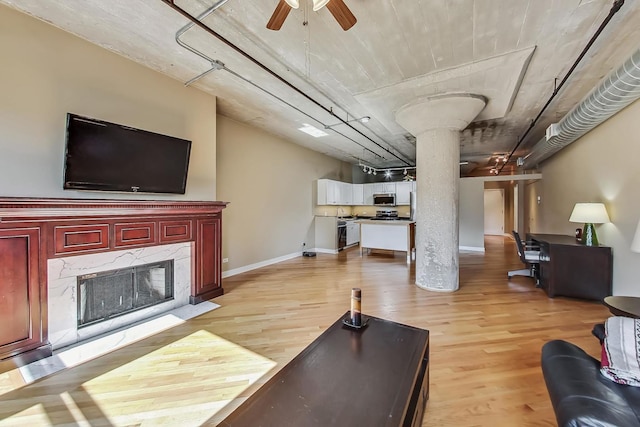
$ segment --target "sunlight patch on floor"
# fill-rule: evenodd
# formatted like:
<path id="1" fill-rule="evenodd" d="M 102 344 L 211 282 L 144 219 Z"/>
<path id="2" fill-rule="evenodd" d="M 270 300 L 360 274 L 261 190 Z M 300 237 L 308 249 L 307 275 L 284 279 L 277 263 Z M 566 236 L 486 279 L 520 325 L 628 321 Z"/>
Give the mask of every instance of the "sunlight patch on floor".
<path id="1" fill-rule="evenodd" d="M 182 425 L 200 425 L 206 422 L 246 389 L 274 367 L 276 363 L 247 349 L 204 330 L 200 330 L 93 379 L 83 385 L 90 396 L 95 391 L 104 396 L 105 389 L 113 391 L 95 402 L 105 417 L 115 424 L 138 422 L 166 423 L 170 424 L 178 422 Z M 127 404 L 128 397 L 135 397 L 137 404 L 132 406 Z M 178 394 L 168 384 L 175 383 Z M 140 400 L 147 403 L 141 405 Z"/>
<path id="2" fill-rule="evenodd" d="M 19 368 L 25 384 L 29 384 L 36 380 L 52 374 L 66 368 L 73 367 L 102 355 L 183 323 L 187 320 L 220 307 L 220 305 L 206 301 L 196 305 L 188 305 L 174 309 L 160 316 L 131 325 L 126 328 L 108 333 L 82 343 L 55 351 L 52 356 Z"/>

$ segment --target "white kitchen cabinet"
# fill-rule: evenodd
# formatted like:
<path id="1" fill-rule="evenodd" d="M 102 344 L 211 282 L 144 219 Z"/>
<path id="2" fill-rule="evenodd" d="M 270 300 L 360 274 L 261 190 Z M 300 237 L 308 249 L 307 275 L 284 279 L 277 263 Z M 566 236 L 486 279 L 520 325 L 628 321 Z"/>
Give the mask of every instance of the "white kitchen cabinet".
<path id="1" fill-rule="evenodd" d="M 414 182 L 408 181 L 402 182 L 396 182 L 396 205 L 410 205 L 410 193 L 414 188 Z"/>
<path id="2" fill-rule="evenodd" d="M 317 182 L 317 205 L 337 205 L 341 204 L 341 193 L 340 182 L 327 179 L 319 179 Z"/>
<path id="3" fill-rule="evenodd" d="M 346 242 L 347 246 L 351 245 L 356 244 L 360 241 L 360 224 L 358 224 L 353 221 L 347 221 L 346 228 L 347 233 Z"/>
<path id="4" fill-rule="evenodd" d="M 383 183 L 383 189 L 382 193 L 396 193 L 396 182 L 387 182 Z"/>
<path id="5" fill-rule="evenodd" d="M 383 187 L 382 183 L 369 183 L 364 185 L 364 205 L 368 206 L 373 205 L 373 194 L 383 193 Z"/>
<path id="6" fill-rule="evenodd" d="M 353 199 L 352 184 L 343 182 L 338 182 L 339 194 L 338 200 L 340 205 L 353 205 Z"/>
<path id="7" fill-rule="evenodd" d="M 357 206 L 364 205 L 364 184 L 353 184 L 352 187 L 352 204 Z"/>

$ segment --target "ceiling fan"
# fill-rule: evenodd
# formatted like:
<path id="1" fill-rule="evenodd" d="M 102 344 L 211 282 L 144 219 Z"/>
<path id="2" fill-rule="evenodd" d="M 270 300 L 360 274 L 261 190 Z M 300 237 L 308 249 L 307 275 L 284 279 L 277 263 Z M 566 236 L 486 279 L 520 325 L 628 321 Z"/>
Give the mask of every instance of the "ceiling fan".
<path id="1" fill-rule="evenodd" d="M 327 8 L 342 28 L 346 31 L 352 27 L 357 21 L 351 10 L 347 7 L 343 0 L 313 0 L 313 11 L 317 11 L 326 6 Z M 280 0 L 267 24 L 268 29 L 276 31 L 280 29 L 289 13 L 292 8 L 296 9 L 299 8 L 299 0 Z"/>

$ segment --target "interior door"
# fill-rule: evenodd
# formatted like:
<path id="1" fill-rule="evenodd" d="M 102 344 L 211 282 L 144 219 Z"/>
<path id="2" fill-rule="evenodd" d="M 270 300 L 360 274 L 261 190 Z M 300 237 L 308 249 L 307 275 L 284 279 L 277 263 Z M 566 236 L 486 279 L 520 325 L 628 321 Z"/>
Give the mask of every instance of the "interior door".
<path id="1" fill-rule="evenodd" d="M 504 235 L 504 189 L 484 189 L 484 235 Z"/>

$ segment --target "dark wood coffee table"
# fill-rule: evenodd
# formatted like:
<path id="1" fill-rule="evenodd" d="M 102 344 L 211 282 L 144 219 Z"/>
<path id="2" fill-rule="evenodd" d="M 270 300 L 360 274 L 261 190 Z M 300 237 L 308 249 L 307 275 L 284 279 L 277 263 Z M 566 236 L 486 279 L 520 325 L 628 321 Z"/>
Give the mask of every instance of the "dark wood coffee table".
<path id="1" fill-rule="evenodd" d="M 609 309 L 611 313 L 617 316 L 623 316 L 627 317 L 640 318 L 640 298 L 628 296 L 609 296 L 604 298 L 604 305 Z"/>
<path id="2" fill-rule="evenodd" d="M 362 316 L 370 320 L 365 328 L 356 330 L 343 326 L 342 319 L 348 316 L 347 312 L 223 421 L 220 426 L 306 426 L 420 426 L 428 394 L 428 377 L 429 331 L 370 316 Z"/>

